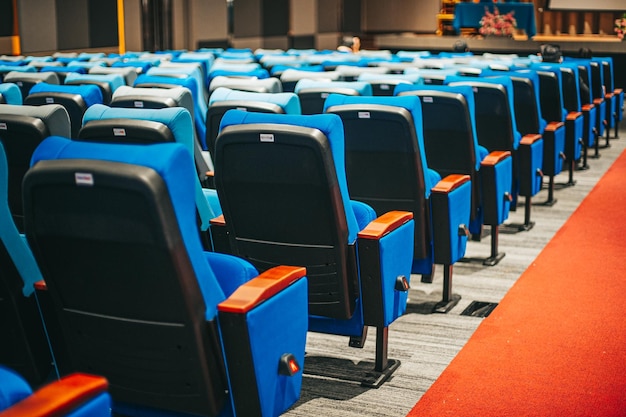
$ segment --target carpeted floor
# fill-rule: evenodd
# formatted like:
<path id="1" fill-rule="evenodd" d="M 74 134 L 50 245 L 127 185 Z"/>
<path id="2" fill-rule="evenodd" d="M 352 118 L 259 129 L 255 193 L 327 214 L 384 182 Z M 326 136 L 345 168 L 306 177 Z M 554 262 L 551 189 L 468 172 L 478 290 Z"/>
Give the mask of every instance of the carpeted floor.
<path id="1" fill-rule="evenodd" d="M 623 153 L 512 288 L 489 317 L 484 320 L 462 350 L 409 414 L 409 416 L 604 416 L 626 416 L 626 274 L 623 261 L 626 250 L 626 223 L 623 215 L 626 209 L 626 153 Z"/>

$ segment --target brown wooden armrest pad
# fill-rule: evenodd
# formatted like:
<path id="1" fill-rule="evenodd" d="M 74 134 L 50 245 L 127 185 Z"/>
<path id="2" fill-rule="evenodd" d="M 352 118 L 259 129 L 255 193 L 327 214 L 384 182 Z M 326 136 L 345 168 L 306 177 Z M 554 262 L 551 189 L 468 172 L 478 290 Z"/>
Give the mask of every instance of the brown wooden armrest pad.
<path id="1" fill-rule="evenodd" d="M 594 102 L 595 105 L 599 105 L 604 102 L 604 99 L 602 98 L 594 98 L 593 102 Z"/>
<path id="2" fill-rule="evenodd" d="M 35 290 L 43 291 L 47 291 L 47 285 L 44 280 L 40 280 L 36 282 L 35 281 L 34 286 Z"/>
<path id="3" fill-rule="evenodd" d="M 614 95 L 614 93 L 612 92 L 608 92 L 606 93 L 605 94 L 605 100 L 610 100 Z"/>
<path id="4" fill-rule="evenodd" d="M 577 119 L 577 118 L 582 116 L 582 113 L 580 112 L 569 112 L 567 115 L 566 120 L 570 121 L 573 120 Z"/>
<path id="5" fill-rule="evenodd" d="M 214 171 L 208 171 L 205 173 L 206 177 L 214 177 Z"/>
<path id="6" fill-rule="evenodd" d="M 210 224 L 212 225 L 221 226 L 225 226 L 225 220 L 223 215 L 221 215 L 210 220 Z"/>
<path id="7" fill-rule="evenodd" d="M 369 239 L 379 239 L 390 232 L 396 229 L 403 224 L 413 219 L 413 213 L 404 211 L 390 211 L 380 216 L 371 222 L 362 230 L 358 234 L 358 238 Z"/>
<path id="8" fill-rule="evenodd" d="M 551 122 L 546 126 L 545 131 L 555 131 L 565 125 L 564 124 L 563 122 Z"/>
<path id="9" fill-rule="evenodd" d="M 306 268 L 302 267 L 286 266 L 282 265 L 270 269 L 237 288 L 230 297 L 218 305 L 219 312 L 240 313 L 246 313 L 264 301 L 270 298 L 296 281 L 306 275 Z"/>
<path id="10" fill-rule="evenodd" d="M 585 112 L 587 112 L 596 107 L 595 106 L 594 104 L 585 104 L 582 106 L 582 110 Z"/>
<path id="11" fill-rule="evenodd" d="M 41 388 L 28 397 L 6 410 L 0 413 L 4 417 L 25 417 L 23 416 L 35 417 L 56 416 L 65 415 L 74 408 L 82 404 L 91 398 L 107 390 L 108 386 L 107 380 L 103 377 L 78 373 L 74 373 Z"/>
<path id="12" fill-rule="evenodd" d="M 444 193 L 448 193 L 457 188 L 463 184 L 471 180 L 471 177 L 468 175 L 457 174 L 453 174 L 447 176 L 438 182 L 431 190 L 434 194 L 435 192 Z"/>
<path id="13" fill-rule="evenodd" d="M 614 95 L 619 95 L 623 93 L 623 89 L 621 88 L 615 88 L 613 92 Z"/>
<path id="14" fill-rule="evenodd" d="M 520 142 L 521 145 L 531 145 L 537 141 L 542 139 L 542 135 L 538 134 L 528 134 L 523 136 Z"/>
<path id="15" fill-rule="evenodd" d="M 481 163 L 481 165 L 495 165 L 500 162 L 506 158 L 511 156 L 511 152 L 509 151 L 493 151 L 486 156 Z"/>

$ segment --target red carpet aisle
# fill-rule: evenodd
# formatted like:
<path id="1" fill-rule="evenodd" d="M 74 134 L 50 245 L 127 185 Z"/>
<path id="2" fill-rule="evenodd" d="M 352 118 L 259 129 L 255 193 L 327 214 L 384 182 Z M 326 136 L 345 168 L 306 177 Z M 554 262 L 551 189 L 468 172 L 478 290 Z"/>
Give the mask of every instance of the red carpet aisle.
<path id="1" fill-rule="evenodd" d="M 411 411 L 408 416 L 542 416 L 626 416 L 626 151 L 619 158 L 507 294 L 497 308 L 481 324 L 466 345 Z"/>

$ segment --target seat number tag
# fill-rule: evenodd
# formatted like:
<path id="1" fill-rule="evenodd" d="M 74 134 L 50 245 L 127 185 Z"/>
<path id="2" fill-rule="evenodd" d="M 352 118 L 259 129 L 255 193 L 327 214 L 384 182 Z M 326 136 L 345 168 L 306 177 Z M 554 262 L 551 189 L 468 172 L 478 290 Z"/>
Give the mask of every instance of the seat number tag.
<path id="1" fill-rule="evenodd" d="M 113 132 L 114 136 L 126 136 L 126 132 L 124 128 L 113 128 Z"/>
<path id="2" fill-rule="evenodd" d="M 274 142 L 274 135 L 272 134 L 260 134 L 260 141 L 263 142 Z"/>
<path id="3" fill-rule="evenodd" d="M 424 103 L 433 103 L 433 97 L 430 97 L 428 96 L 423 98 Z"/>
<path id="4" fill-rule="evenodd" d="M 370 112 L 364 111 L 360 111 L 362 112 L 358 112 L 358 118 L 361 119 L 369 119 L 370 117 Z"/>
<path id="5" fill-rule="evenodd" d="M 75 181 L 76 185 L 81 186 L 92 186 L 94 185 L 94 181 L 93 176 L 91 173 L 86 173 L 76 172 L 75 175 Z"/>

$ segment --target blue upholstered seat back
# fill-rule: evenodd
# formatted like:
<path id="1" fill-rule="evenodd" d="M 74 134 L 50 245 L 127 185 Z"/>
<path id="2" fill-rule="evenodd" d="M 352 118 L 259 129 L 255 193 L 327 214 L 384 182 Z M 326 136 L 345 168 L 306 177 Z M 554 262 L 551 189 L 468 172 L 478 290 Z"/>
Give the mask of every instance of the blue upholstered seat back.
<path id="1" fill-rule="evenodd" d="M 151 146 L 139 145 L 101 143 L 74 141 L 56 136 L 45 139 L 33 154 L 32 165 L 43 160 L 72 159 L 91 159 L 118 162 L 143 166 L 154 169 L 163 179 L 167 187 L 183 241 L 203 295 L 206 306 L 206 320 L 212 320 L 217 312 L 216 306 L 225 296 L 214 274 L 205 258 L 196 223 L 195 205 L 193 194 L 195 173 L 193 160 L 186 146 L 179 143 L 156 144 Z"/>
<path id="2" fill-rule="evenodd" d="M 73 85 L 38 83 L 31 88 L 30 94 L 50 92 L 57 93 L 77 94 L 81 96 L 85 102 L 87 108 L 95 104 L 102 104 L 103 100 L 101 91 L 96 85 Z"/>
<path id="3" fill-rule="evenodd" d="M 8 83 L 0 83 L 0 94 L 3 98 L 4 103 L 2 104 L 21 105 L 23 102 L 22 95 L 20 90 L 17 84 L 6 82 Z"/>

